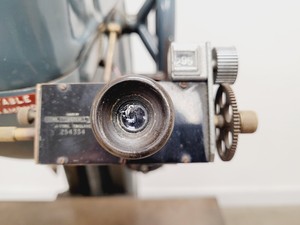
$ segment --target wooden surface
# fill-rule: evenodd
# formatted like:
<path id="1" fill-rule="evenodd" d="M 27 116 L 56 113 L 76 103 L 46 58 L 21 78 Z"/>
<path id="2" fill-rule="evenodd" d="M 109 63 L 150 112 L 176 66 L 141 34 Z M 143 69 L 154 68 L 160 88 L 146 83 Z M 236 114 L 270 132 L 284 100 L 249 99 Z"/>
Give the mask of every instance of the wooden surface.
<path id="1" fill-rule="evenodd" d="M 63 224 L 78 225 L 92 225 L 96 224 L 115 225 L 119 225 L 123 224 L 128 225 L 191 225 L 195 224 L 199 225 L 203 224 L 208 225 L 220 225 L 224 224 L 216 200 L 211 198 L 189 199 L 167 200 L 139 200 L 134 198 L 122 197 L 116 197 L 106 198 L 62 198 L 54 202 L 23 202 L 19 203 L 13 202 L 0 202 L 0 224 L 21 225 L 25 224 L 36 225 L 46 225 L 50 224 L 57 225 Z"/>
<path id="2" fill-rule="evenodd" d="M 226 224 L 231 225 L 300 225 L 300 205 L 283 205 L 277 206 L 269 206 L 241 207 L 237 207 L 223 208 L 222 210 Z"/>

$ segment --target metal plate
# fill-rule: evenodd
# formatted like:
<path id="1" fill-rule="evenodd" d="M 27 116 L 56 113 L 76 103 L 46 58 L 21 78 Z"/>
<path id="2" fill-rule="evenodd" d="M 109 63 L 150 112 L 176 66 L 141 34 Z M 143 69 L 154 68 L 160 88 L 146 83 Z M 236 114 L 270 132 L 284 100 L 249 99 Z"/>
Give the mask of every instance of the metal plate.
<path id="1" fill-rule="evenodd" d="M 187 83 L 184 88 L 180 87 L 178 83 L 166 82 L 160 82 L 160 85 L 164 87 L 170 96 L 173 102 L 175 110 L 175 123 L 173 132 L 167 144 L 157 153 L 147 158 L 140 160 L 125 161 L 110 154 L 101 148 L 94 136 L 91 127 L 90 114 L 90 110 L 94 97 L 105 84 L 43 84 L 38 86 L 37 91 L 37 104 L 41 107 L 38 110 L 38 118 L 36 122 L 35 157 L 37 162 L 43 164 L 119 164 L 132 163 L 136 164 L 145 163 L 156 163 L 207 162 L 209 158 L 205 153 L 205 148 L 208 148 L 208 141 L 207 84 L 203 82 L 201 83 Z"/>

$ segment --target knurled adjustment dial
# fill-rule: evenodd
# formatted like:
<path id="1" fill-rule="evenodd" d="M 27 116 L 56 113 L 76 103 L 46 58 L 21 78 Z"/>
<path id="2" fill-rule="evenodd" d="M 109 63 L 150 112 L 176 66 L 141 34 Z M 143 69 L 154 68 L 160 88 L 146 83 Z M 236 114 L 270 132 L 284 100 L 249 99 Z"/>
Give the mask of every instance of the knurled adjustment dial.
<path id="1" fill-rule="evenodd" d="M 218 48 L 214 48 L 212 54 L 213 54 L 214 66 L 214 83 L 217 84 L 224 84 L 222 83 L 232 84 L 234 83 L 237 77 L 238 71 L 238 57 L 237 52 L 235 47 L 216 47 Z"/>

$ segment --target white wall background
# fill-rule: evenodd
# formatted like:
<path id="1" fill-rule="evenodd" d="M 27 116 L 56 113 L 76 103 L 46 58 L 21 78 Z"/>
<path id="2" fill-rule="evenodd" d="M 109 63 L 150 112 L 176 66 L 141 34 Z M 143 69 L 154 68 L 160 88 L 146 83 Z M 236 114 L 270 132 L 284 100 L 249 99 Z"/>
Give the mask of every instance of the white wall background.
<path id="1" fill-rule="evenodd" d="M 64 170 L 62 166 L 58 166 L 56 172 L 49 167 L 45 165 L 36 165 L 33 160 L 25 159 L 16 159 L 12 158 L 0 157 L 0 201 L 54 201 L 59 193 L 62 193 L 68 190 L 69 188 Z"/>
<path id="2" fill-rule="evenodd" d="M 299 143 L 300 127 L 300 90 L 299 86 L 300 78 L 300 2 L 292 0 L 278 1 L 265 1 L 257 0 L 247 1 L 229 0 L 225 1 L 219 0 L 177 0 L 176 9 L 176 41 L 181 42 L 189 42 L 198 43 L 209 41 L 215 46 L 226 46 L 235 45 L 238 50 L 240 60 L 239 75 L 237 81 L 233 87 L 238 101 L 239 108 L 255 110 L 259 117 L 259 128 L 256 134 L 240 136 L 240 140 L 237 153 L 233 161 L 227 163 L 221 162 L 217 156 L 214 164 L 179 165 L 165 166 L 161 169 L 145 175 L 138 174 L 138 195 L 145 198 L 154 197 L 178 197 L 210 195 L 217 197 L 222 205 L 259 205 L 300 204 L 300 147 Z M 140 50 L 137 38 L 133 38 L 134 46 L 133 54 L 135 71 L 140 72 L 153 69 Z M 128 1 L 130 6 L 134 1 Z"/>

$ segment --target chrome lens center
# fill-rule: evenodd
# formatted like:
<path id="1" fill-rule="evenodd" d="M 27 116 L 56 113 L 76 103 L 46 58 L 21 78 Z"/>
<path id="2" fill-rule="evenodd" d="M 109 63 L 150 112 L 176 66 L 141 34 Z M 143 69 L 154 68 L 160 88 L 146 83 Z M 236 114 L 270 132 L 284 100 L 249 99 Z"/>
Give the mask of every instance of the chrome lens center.
<path id="1" fill-rule="evenodd" d="M 120 106 L 118 110 L 118 118 L 121 125 L 123 129 L 130 132 L 135 133 L 140 131 L 144 129 L 148 122 L 148 114 L 146 109 L 143 105 L 143 104 L 137 101 L 127 102 Z"/>

